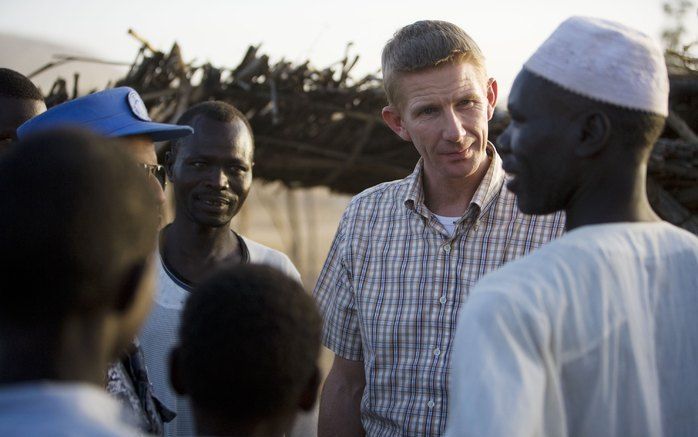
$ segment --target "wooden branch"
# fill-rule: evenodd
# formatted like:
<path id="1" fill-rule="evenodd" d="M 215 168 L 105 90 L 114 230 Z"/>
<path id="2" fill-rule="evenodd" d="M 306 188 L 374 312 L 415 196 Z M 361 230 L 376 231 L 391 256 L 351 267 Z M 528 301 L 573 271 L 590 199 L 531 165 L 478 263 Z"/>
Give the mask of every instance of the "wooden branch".
<path id="1" fill-rule="evenodd" d="M 667 119 L 667 124 L 684 140 L 690 143 L 698 143 L 698 137 L 680 116 L 678 116 L 675 112 L 670 110 Z"/>
<path id="2" fill-rule="evenodd" d="M 652 205 L 655 210 L 662 218 L 695 234 L 698 234 L 698 217 L 692 214 L 658 184 L 650 179 L 648 182 L 648 192 Z"/>
<path id="3" fill-rule="evenodd" d="M 129 28 L 127 33 L 135 39 L 140 42 L 142 46 L 146 48 L 153 53 L 163 53 L 153 47 L 146 39 L 139 35 L 136 31 L 131 28 Z"/>
<path id="4" fill-rule="evenodd" d="M 321 180 L 320 185 L 325 185 L 329 186 L 339 177 L 355 164 L 359 158 L 365 146 L 370 140 L 371 133 L 376 123 L 372 121 L 366 122 L 366 124 L 360 138 L 355 144 L 351 153 L 345 161 L 344 161 L 322 181 Z"/>
<path id="5" fill-rule="evenodd" d="M 675 196 L 677 201 L 683 204 L 691 204 L 698 203 L 698 186 L 694 186 L 678 191 Z"/>

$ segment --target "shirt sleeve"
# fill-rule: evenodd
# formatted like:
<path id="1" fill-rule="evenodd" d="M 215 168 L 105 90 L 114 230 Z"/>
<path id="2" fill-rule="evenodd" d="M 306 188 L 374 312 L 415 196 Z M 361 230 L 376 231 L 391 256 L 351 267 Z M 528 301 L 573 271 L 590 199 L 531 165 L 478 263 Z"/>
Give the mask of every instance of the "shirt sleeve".
<path id="1" fill-rule="evenodd" d="M 460 314 L 454 345 L 450 386 L 448 420 L 446 437 L 467 436 L 531 436 L 544 435 L 544 415 L 546 372 L 541 345 L 545 343 L 545 322 L 522 305 L 518 305 L 506 295 L 513 290 L 499 291 L 482 290 L 476 286 Z"/>
<path id="2" fill-rule="evenodd" d="M 352 284 L 349 265 L 346 255 L 348 251 L 346 237 L 348 220 L 346 212 L 342 219 L 326 260 L 315 287 L 313 294 L 323 316 L 323 327 L 322 340 L 323 344 L 339 356 L 348 360 L 361 361 L 363 358 L 361 338 L 354 291 Z"/>

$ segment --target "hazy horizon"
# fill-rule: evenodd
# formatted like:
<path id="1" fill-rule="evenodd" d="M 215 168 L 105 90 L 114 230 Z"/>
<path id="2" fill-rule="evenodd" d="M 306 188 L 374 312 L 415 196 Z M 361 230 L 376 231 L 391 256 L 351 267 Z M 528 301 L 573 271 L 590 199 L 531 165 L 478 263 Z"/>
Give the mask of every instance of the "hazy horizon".
<path id="1" fill-rule="evenodd" d="M 463 27 L 480 45 L 487 58 L 489 74 L 498 80 L 502 97 L 506 95 L 522 63 L 562 20 L 572 15 L 589 15 L 618 21 L 641 30 L 659 41 L 662 30 L 672 23 L 662 13 L 662 2 L 655 0 L 589 0 L 585 2 L 565 0 L 535 0 L 527 2 L 508 0 L 464 6 L 459 2 L 434 0 L 426 4 L 412 0 L 375 2 L 358 0 L 351 3 L 311 0 L 288 2 L 265 0 L 248 3 L 220 0 L 204 0 L 194 4 L 183 0 L 149 1 L 123 0 L 116 9 L 115 3 L 97 0 L 91 2 L 34 0 L 19 2 L 0 0 L 3 5 L 0 26 L 4 33 L 43 41 L 111 61 L 132 62 L 140 44 L 126 33 L 131 27 L 158 48 L 166 52 L 176 40 L 181 45 L 186 61 L 209 62 L 221 67 L 234 67 L 239 63 L 249 45 L 262 43 L 261 52 L 269 55 L 272 62 L 285 59 L 299 64 L 309 59 L 314 66 L 324 68 L 342 59 L 347 42 L 354 42 L 350 53 L 361 55 L 353 73 L 354 77 L 377 72 L 380 66 L 380 49 L 397 28 L 420 19 L 444 19 Z M 687 41 L 698 39 L 698 22 L 694 9 L 686 15 Z M 2 63 L 12 69 L 17 59 L 5 59 Z"/>

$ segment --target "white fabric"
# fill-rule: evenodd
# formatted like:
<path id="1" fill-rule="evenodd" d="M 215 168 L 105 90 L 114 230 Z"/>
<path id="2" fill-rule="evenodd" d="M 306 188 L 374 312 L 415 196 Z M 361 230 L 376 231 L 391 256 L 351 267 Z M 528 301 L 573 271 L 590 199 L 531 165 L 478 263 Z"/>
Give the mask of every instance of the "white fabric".
<path id="1" fill-rule="evenodd" d="M 190 436 L 195 434 L 195 425 L 192 409 L 187 399 L 176 395 L 169 382 L 169 353 L 177 342 L 181 315 L 190 292 L 175 281 L 165 269 L 158 255 L 158 286 L 152 311 L 139 337 L 150 379 L 156 396 L 170 409 L 176 412 L 177 416 L 172 422 L 165 424 L 165 435 L 170 436 Z M 242 236 L 248 250 L 250 263 L 268 265 L 277 268 L 291 277 L 301 281 L 300 274 L 286 255 Z"/>
<path id="2" fill-rule="evenodd" d="M 460 216 L 456 217 L 442 216 L 443 215 L 433 214 L 438 221 L 445 229 L 450 237 L 454 237 L 456 226 L 456 222 L 462 218 Z"/>
<path id="3" fill-rule="evenodd" d="M 450 403 L 447 436 L 646 436 L 661 437 L 698 435 L 698 237 L 667 223 L 622 223 L 581 227 L 487 276 L 475 287 L 460 316 L 453 355 Z"/>
<path id="4" fill-rule="evenodd" d="M 138 436 L 140 431 L 126 424 L 120 405 L 103 390 L 87 384 L 69 383 L 35 382 L 31 383 L 0 385 L 0 435 L 4 437 L 29 436 Z"/>
<path id="5" fill-rule="evenodd" d="M 669 85 L 667 71 L 662 51 L 656 42 L 643 33 L 615 22 L 587 17 L 572 17 L 563 22 L 526 62 L 524 68 L 569 90 L 587 97 L 623 107 L 667 116 Z"/>

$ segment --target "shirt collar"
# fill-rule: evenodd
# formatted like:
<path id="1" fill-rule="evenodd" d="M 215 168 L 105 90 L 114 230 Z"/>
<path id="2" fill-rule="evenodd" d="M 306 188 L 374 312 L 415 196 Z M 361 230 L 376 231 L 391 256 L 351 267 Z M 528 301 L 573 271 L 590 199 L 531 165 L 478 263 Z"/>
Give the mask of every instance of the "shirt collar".
<path id="1" fill-rule="evenodd" d="M 478 218 L 482 216 L 490 207 L 499 194 L 504 180 L 504 172 L 502 168 L 502 162 L 493 144 L 488 142 L 487 150 L 490 157 L 490 164 L 487 172 L 477 189 L 470 203 L 470 207 L 475 206 L 478 211 Z M 416 165 L 414 171 L 404 180 L 407 184 L 406 194 L 404 198 L 404 205 L 409 209 L 427 218 L 430 218 L 430 213 L 424 202 L 423 177 L 423 160 L 421 157 Z M 469 207 L 461 220 L 472 210 Z"/>

